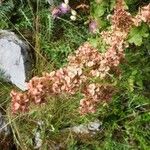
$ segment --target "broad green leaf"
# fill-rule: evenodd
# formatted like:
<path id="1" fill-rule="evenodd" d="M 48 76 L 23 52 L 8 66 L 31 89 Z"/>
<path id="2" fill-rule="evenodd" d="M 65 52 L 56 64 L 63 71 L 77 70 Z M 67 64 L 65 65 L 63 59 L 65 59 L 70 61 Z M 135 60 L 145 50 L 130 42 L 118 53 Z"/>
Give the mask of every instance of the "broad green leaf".
<path id="1" fill-rule="evenodd" d="M 128 41 L 129 43 L 133 43 L 137 46 L 141 46 L 143 42 L 143 38 L 145 38 L 149 36 L 148 28 L 147 25 L 143 24 L 142 26 L 133 28 L 130 33 L 129 36 Z"/>
<path id="2" fill-rule="evenodd" d="M 110 10 L 112 11 L 113 10 L 116 3 L 116 1 L 115 0 L 111 0 L 110 3 Z"/>
<path id="3" fill-rule="evenodd" d="M 137 34 L 135 35 L 127 41 L 130 43 L 133 43 L 137 46 L 141 46 L 142 42 L 142 36 L 139 34 Z"/>
<path id="4" fill-rule="evenodd" d="M 107 9 L 107 4 L 104 0 L 102 3 L 97 5 L 95 8 L 95 14 L 98 18 L 99 17 L 103 16 Z"/>

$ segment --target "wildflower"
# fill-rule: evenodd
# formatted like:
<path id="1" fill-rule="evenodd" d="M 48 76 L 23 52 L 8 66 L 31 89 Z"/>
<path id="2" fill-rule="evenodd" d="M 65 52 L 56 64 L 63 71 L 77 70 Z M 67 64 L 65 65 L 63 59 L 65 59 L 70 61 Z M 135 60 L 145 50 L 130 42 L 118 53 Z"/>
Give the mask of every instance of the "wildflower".
<path id="1" fill-rule="evenodd" d="M 90 32 L 95 34 L 96 33 L 98 29 L 98 25 L 96 21 L 94 20 L 92 20 L 89 24 L 89 30 Z"/>
<path id="2" fill-rule="evenodd" d="M 69 0 L 64 0 L 65 5 L 66 4 L 69 4 Z"/>
<path id="3" fill-rule="evenodd" d="M 90 94 L 90 95 L 94 96 L 95 92 L 95 88 L 96 88 L 95 84 L 91 84 L 87 87 L 89 88 L 87 89 Z"/>
<path id="4" fill-rule="evenodd" d="M 60 16 L 69 12 L 71 8 L 70 7 L 67 2 L 67 1 L 64 3 L 62 3 L 58 6 L 52 9 L 51 13 L 53 18 L 55 19 L 56 18 Z"/>
<path id="5" fill-rule="evenodd" d="M 139 10 L 138 14 L 134 17 L 136 18 L 133 18 L 134 23 L 137 27 L 138 26 L 140 25 L 142 21 L 145 22 L 150 23 L 150 4 L 148 4 L 148 5 L 143 7 L 140 9 Z"/>
<path id="6" fill-rule="evenodd" d="M 29 102 L 28 96 L 25 94 L 17 92 L 13 90 L 10 94 L 10 95 L 12 98 L 12 112 L 15 113 L 19 111 L 23 112 L 26 111 L 27 111 L 27 107 Z"/>
<path id="7" fill-rule="evenodd" d="M 75 15 L 76 17 L 77 13 L 75 10 L 71 9 L 71 13 L 74 17 Z"/>
<path id="8" fill-rule="evenodd" d="M 69 12 L 70 10 L 70 6 L 68 4 L 64 3 L 62 3 L 59 7 L 59 8 L 61 12 L 61 14 L 65 14 Z"/>
<path id="9" fill-rule="evenodd" d="M 76 16 L 72 15 L 71 14 L 70 18 L 73 22 L 74 21 L 76 20 Z"/>
<path id="10" fill-rule="evenodd" d="M 150 23 L 150 4 L 148 4 L 148 5 L 141 8 L 141 13 L 140 11 L 141 17 L 141 19 L 145 22 L 146 22 Z"/>
<path id="11" fill-rule="evenodd" d="M 117 29 L 121 30 L 122 31 L 128 32 L 128 31 L 132 25 L 133 23 L 131 14 L 127 12 L 124 8 L 123 2 L 125 1 L 121 0 L 117 0 L 116 7 L 114 13 L 111 17 L 112 21 L 112 26 L 116 28 Z"/>

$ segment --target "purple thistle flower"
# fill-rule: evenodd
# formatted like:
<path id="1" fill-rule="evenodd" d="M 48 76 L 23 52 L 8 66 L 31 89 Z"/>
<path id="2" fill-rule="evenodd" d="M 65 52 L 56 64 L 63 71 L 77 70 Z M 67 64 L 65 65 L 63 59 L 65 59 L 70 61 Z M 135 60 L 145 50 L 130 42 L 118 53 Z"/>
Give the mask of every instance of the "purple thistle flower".
<path id="1" fill-rule="evenodd" d="M 92 33 L 96 33 L 97 29 L 98 29 L 98 25 L 96 21 L 94 20 L 92 20 L 89 24 L 89 31 Z"/>
<path id="2" fill-rule="evenodd" d="M 51 12 L 52 15 L 54 19 L 60 16 L 69 12 L 70 12 L 71 9 L 69 5 L 64 3 L 61 3 L 60 5 L 54 8 Z"/>
<path id="3" fill-rule="evenodd" d="M 69 12 L 70 10 L 70 6 L 68 4 L 62 3 L 59 7 L 59 8 L 61 12 L 61 14 L 65 14 Z"/>

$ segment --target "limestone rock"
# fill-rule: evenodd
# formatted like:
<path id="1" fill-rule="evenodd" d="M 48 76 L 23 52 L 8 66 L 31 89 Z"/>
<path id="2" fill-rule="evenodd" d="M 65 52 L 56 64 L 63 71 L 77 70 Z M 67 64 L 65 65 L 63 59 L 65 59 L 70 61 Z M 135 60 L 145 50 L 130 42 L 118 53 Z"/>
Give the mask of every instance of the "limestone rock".
<path id="1" fill-rule="evenodd" d="M 101 130 L 102 122 L 101 122 L 97 120 L 96 121 L 90 122 L 89 123 L 84 125 L 85 124 L 78 125 L 80 126 L 75 126 L 69 129 L 71 130 L 71 131 L 77 134 L 92 134 L 90 135 L 95 134 Z"/>
<path id="2" fill-rule="evenodd" d="M 12 32 L 5 30 L 0 30 L 0 77 L 4 79 L 6 81 L 8 81 L 12 83 L 22 90 L 27 90 L 26 83 L 25 83 L 29 76 L 32 69 L 33 62 L 30 48 L 26 42 L 20 39 Z"/>

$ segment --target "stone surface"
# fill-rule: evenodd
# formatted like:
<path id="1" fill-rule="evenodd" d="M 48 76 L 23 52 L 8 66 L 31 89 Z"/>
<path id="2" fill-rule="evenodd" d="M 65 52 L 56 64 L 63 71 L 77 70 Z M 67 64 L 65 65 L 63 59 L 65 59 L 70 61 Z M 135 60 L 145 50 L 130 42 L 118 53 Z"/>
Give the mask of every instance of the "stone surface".
<path id="1" fill-rule="evenodd" d="M 89 140 L 89 141 L 95 138 L 101 134 L 102 134 L 103 128 L 102 122 L 98 120 L 97 120 L 90 122 L 86 124 L 82 124 L 71 127 L 66 128 L 61 130 L 60 133 L 60 135 L 53 141 L 55 141 L 53 147 L 48 149 L 56 149 L 60 150 L 62 149 L 66 149 L 66 145 L 67 146 L 64 141 L 68 138 L 68 134 L 69 135 L 73 136 L 76 140 L 80 141 L 81 143 L 87 140 Z"/>
<path id="2" fill-rule="evenodd" d="M 10 134 L 10 129 L 7 125 L 5 120 L 0 110 L 0 135 L 4 134 L 2 135 L 7 136 Z"/>
<path id="3" fill-rule="evenodd" d="M 44 124 L 43 121 L 38 121 L 37 123 L 37 127 L 35 131 L 35 136 L 33 140 L 34 149 L 37 150 L 35 149 L 40 149 L 42 146 L 43 141 L 42 138 L 41 133 L 41 129 Z"/>
<path id="4" fill-rule="evenodd" d="M 80 126 L 75 126 L 69 129 L 71 130 L 71 131 L 77 134 L 92 134 L 90 135 L 95 134 L 101 130 L 102 123 L 99 121 L 97 120 L 93 122 L 88 122 L 90 123 L 83 125 L 85 124 L 78 125 Z"/>
<path id="5" fill-rule="evenodd" d="M 101 132 L 102 128 L 102 122 L 98 121 L 100 120 L 96 120 L 92 122 L 90 122 L 87 124 L 81 124 L 77 126 L 69 127 L 65 129 L 64 129 L 61 131 L 63 134 L 68 132 L 68 131 L 73 133 L 77 135 L 91 135 L 91 136 L 96 134 L 100 132 Z"/>
<path id="6" fill-rule="evenodd" d="M 22 90 L 27 90 L 26 83 L 25 83 L 28 78 L 32 68 L 33 63 L 32 61 L 31 52 L 29 47 L 26 42 L 20 39 L 12 32 L 11 32 L 4 30 L 0 30 L 0 75 L 3 79 L 12 83 Z"/>

